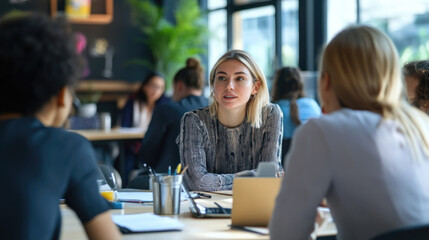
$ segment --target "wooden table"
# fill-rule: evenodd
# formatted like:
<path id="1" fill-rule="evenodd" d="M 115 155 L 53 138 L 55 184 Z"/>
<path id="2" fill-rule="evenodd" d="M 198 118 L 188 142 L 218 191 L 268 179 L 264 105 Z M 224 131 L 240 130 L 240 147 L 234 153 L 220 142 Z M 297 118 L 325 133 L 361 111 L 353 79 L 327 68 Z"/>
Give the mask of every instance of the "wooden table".
<path id="1" fill-rule="evenodd" d="M 69 131 L 75 132 L 85 137 L 86 138 L 90 141 L 107 141 L 130 140 L 136 140 L 141 139 L 145 136 L 142 130 L 138 128 L 115 128 L 108 131 L 96 129 L 86 130 L 71 130 Z"/>
<path id="2" fill-rule="evenodd" d="M 121 175 L 123 184 L 125 179 L 124 180 L 125 174 L 125 143 L 131 141 L 138 140 L 142 140 L 144 134 L 142 130 L 138 128 L 114 128 L 108 131 L 98 129 L 82 130 L 69 130 L 79 134 L 85 137 L 95 145 L 102 143 L 111 142 L 117 142 L 119 146 L 119 168 L 118 170 Z"/>
<path id="3" fill-rule="evenodd" d="M 175 240 L 228 239 L 269 239 L 269 236 L 238 230 L 232 229 L 228 226 L 232 223 L 229 218 L 216 218 L 211 219 L 207 218 L 201 219 L 193 218 L 189 210 L 189 204 L 186 200 L 181 203 L 180 215 L 174 216 L 170 216 L 178 219 L 185 225 L 182 231 L 149 233 L 129 234 L 122 235 L 123 239 Z M 87 239 L 83 227 L 73 211 L 63 204 L 61 207 L 62 221 L 61 240 L 72 240 Z M 151 204 L 142 205 L 144 204 L 125 203 L 124 210 L 111 210 L 111 214 L 129 214 L 153 212 L 153 208 Z M 216 207 L 214 204 L 215 201 L 225 207 L 232 207 L 232 196 L 212 194 L 212 199 L 197 199 L 196 201 L 200 204 L 207 207 Z M 328 235 L 336 232 L 335 226 L 332 224 L 320 232 L 319 236 Z"/>

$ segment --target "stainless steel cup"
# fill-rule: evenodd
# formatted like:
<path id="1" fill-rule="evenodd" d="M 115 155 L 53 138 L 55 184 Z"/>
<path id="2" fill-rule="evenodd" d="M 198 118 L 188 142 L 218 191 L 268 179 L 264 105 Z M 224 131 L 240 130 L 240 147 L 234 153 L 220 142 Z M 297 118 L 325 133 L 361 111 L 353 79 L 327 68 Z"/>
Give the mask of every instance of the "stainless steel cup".
<path id="1" fill-rule="evenodd" d="M 158 174 L 155 176 L 151 176 L 151 185 L 153 193 L 153 210 L 155 214 L 160 215 L 175 215 L 180 213 L 180 199 L 181 193 L 182 175 L 164 175 Z"/>

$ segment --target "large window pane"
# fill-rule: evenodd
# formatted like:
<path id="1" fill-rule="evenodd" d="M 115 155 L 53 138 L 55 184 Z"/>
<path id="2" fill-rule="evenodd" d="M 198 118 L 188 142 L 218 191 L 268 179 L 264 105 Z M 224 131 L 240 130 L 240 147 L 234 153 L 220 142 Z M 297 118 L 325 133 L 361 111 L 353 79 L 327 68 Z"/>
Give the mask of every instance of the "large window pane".
<path id="1" fill-rule="evenodd" d="M 298 10 L 298 0 L 283 0 L 282 3 L 282 54 L 282 59 L 283 65 L 288 66 L 297 66 L 298 64 L 299 41 Z"/>
<path id="2" fill-rule="evenodd" d="M 327 5 L 327 41 L 329 41 L 340 31 L 347 26 L 353 24 L 357 23 L 357 11 L 356 0 L 328 0 Z"/>
<path id="3" fill-rule="evenodd" d="M 403 0 L 380 0 L 376 1 L 366 0 L 361 0 L 360 6 L 361 10 L 361 22 L 372 25 L 384 31 L 391 37 L 397 48 L 403 63 L 413 60 L 429 58 L 429 0 L 408 0 L 404 2 Z"/>
<path id="4" fill-rule="evenodd" d="M 222 8 L 226 7 L 227 3 L 227 1 L 225 0 L 208 0 L 207 3 L 207 5 L 209 10 L 211 9 L 215 9 Z"/>
<path id="5" fill-rule="evenodd" d="M 275 69 L 274 70 L 275 43 L 274 9 L 273 5 L 236 12 L 233 16 L 233 49 L 241 49 L 246 51 L 254 57 L 264 73 L 266 77 L 271 78 Z"/>
<path id="6" fill-rule="evenodd" d="M 265 2 L 268 0 L 234 0 L 234 4 L 239 5 L 247 4 L 250 3 L 261 2 Z"/>
<path id="7" fill-rule="evenodd" d="M 219 58 L 221 56 L 227 51 L 227 45 L 226 47 L 227 42 L 226 19 L 226 10 L 218 10 L 216 11 L 209 12 L 208 17 L 209 28 L 212 35 L 210 36 L 208 46 L 208 51 L 209 49 L 208 56 L 208 69 L 210 72 L 212 67 Z"/>

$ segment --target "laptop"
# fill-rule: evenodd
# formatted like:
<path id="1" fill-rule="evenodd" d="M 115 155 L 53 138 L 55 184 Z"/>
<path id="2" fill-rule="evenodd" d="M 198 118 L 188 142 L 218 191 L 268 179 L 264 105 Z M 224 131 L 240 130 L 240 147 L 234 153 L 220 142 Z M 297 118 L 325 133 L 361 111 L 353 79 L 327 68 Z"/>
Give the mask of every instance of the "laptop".
<path id="1" fill-rule="evenodd" d="M 213 208 L 215 207 L 205 207 L 197 204 L 185 187 L 182 184 L 182 188 L 186 194 L 186 196 L 188 200 L 191 204 L 190 205 L 190 209 L 193 216 L 197 218 L 230 218 L 231 216 L 231 208 L 224 208 L 220 205 L 215 202 L 215 204 L 219 207 Z"/>
<path id="2" fill-rule="evenodd" d="M 264 177 L 243 178 L 235 178 L 233 184 L 233 200 L 231 220 L 231 226 L 234 227 L 252 226 L 259 227 L 266 227 L 268 224 L 271 217 L 277 195 L 281 186 L 282 178 Z"/>

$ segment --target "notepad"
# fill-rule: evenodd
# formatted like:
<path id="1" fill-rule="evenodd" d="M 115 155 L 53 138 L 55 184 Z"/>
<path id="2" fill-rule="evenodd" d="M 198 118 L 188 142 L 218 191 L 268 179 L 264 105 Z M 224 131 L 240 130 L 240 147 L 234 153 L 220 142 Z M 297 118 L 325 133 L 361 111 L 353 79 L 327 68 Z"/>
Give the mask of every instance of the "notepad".
<path id="1" fill-rule="evenodd" d="M 116 215 L 112 215 L 112 219 L 115 224 L 118 225 L 122 233 L 135 233 L 148 232 L 171 231 L 180 231 L 184 228 L 184 224 L 175 219 L 169 217 L 161 216 L 156 215 L 152 213 L 145 213 L 141 214 Z"/>
<path id="2" fill-rule="evenodd" d="M 153 202 L 153 193 L 151 192 L 117 192 L 117 197 L 119 201 L 124 202 Z"/>

